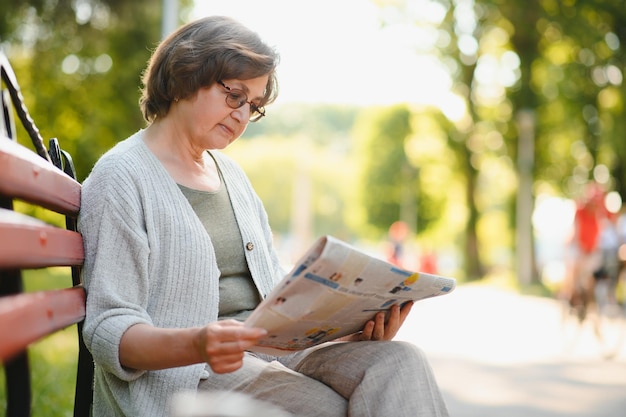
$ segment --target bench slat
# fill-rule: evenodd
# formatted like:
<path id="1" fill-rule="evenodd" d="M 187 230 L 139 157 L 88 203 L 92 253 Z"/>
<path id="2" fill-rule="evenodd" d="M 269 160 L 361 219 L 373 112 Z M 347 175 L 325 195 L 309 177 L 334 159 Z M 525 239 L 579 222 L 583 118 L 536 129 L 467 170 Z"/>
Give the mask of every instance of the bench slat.
<path id="1" fill-rule="evenodd" d="M 0 335 L 0 360 L 4 362 L 10 359 L 29 345 L 45 336 L 82 320 L 85 315 L 85 292 L 82 286 L 64 289 L 29 293 L 0 297 Z"/>
<path id="2" fill-rule="evenodd" d="M 5 137 L 0 136 L 0 178 L 0 193 L 10 197 L 15 197 L 44 207 L 66 215 L 77 215 L 80 205 L 80 184 L 69 176 L 27 148 Z"/>
<path id="3" fill-rule="evenodd" d="M 79 233 L 59 228 L 23 214 L 0 208 L 0 268 L 6 269 L 27 268 L 37 268 L 51 266 L 75 266 L 82 265 L 84 258 L 84 253 L 82 237 Z"/>
<path id="4" fill-rule="evenodd" d="M 31 391 L 37 396 L 36 388 L 31 382 L 28 357 L 28 345 L 73 324 L 77 324 L 78 342 L 78 358 L 73 415 L 77 417 L 89 417 L 91 413 L 94 369 L 93 359 L 82 338 L 86 294 L 80 280 L 80 271 L 84 257 L 82 237 L 74 231 L 80 206 L 81 185 L 76 181 L 70 155 L 61 149 L 57 139 L 50 139 L 50 151 L 46 150 L 43 140 L 25 105 L 16 77 L 6 56 L 0 50 L 0 149 L 0 364 L 4 366 L 6 400 L 0 416 L 14 417 L 31 416 Z M 72 283 L 63 289 L 27 293 L 23 293 L 22 270 L 49 266 L 71 266 Z M 38 214 L 27 215 L 12 213 L 14 200 L 21 200 L 66 216 L 66 227 L 56 227 L 41 221 Z M 37 152 L 32 151 L 13 140 L 17 137 L 11 106 L 13 105 Z"/>

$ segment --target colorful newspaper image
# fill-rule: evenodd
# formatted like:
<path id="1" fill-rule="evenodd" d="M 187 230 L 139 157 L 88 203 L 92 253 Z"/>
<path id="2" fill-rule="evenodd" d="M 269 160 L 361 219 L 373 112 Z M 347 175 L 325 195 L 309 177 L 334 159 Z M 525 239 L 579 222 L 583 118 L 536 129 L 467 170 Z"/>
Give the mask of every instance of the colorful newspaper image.
<path id="1" fill-rule="evenodd" d="M 456 288 L 456 279 L 401 269 L 381 259 L 371 256 L 332 236 L 324 236 L 319 239 L 295 265 L 292 270 L 273 291 L 252 313 L 244 323 L 249 326 L 265 328 L 269 334 L 250 350 L 278 355 L 290 353 L 361 331 L 365 324 L 379 311 L 386 311 L 393 305 L 448 294 Z"/>

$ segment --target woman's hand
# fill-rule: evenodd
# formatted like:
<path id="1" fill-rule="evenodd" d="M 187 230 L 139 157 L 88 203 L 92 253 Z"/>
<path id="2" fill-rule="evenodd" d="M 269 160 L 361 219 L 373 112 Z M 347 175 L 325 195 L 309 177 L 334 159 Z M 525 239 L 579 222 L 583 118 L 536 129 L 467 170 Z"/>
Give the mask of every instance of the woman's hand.
<path id="1" fill-rule="evenodd" d="M 225 373 L 235 371 L 242 366 L 245 351 L 256 344 L 268 332 L 264 329 L 247 327 L 241 323 L 234 320 L 226 320 L 209 323 L 203 327 L 178 329 L 166 328 L 158 328 L 145 324 L 137 324 L 129 328 L 122 337 L 119 350 L 120 362 L 126 368 L 141 370 L 156 370 L 207 362 L 216 373 Z"/>
<path id="2" fill-rule="evenodd" d="M 261 338 L 267 334 L 266 330 L 259 328 L 246 327 L 240 322 L 233 320 L 224 320 L 211 323 L 200 329 L 194 341 L 194 345 L 203 360 L 208 363 L 214 372 L 219 373 L 226 373 L 234 371 L 240 368 L 243 363 L 244 352 L 256 344 Z"/>
<path id="3" fill-rule="evenodd" d="M 404 304 L 401 309 L 399 305 L 393 305 L 389 311 L 389 318 L 385 323 L 385 312 L 383 311 L 377 313 L 374 318 L 366 323 L 362 331 L 341 340 L 354 341 L 385 340 L 392 340 L 395 336 L 407 317 L 414 303 L 411 301 Z"/>

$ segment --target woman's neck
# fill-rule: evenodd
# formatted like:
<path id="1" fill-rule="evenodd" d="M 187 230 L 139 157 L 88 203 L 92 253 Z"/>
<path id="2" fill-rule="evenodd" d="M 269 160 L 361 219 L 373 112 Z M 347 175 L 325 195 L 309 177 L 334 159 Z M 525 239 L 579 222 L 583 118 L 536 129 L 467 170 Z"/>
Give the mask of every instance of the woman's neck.
<path id="1" fill-rule="evenodd" d="M 160 161 L 176 182 L 189 188 L 205 191 L 216 191 L 220 185 L 220 179 L 215 162 L 205 149 L 193 146 L 193 143 L 175 130 L 167 119 L 153 122 L 144 132 L 144 141 L 148 147 Z"/>

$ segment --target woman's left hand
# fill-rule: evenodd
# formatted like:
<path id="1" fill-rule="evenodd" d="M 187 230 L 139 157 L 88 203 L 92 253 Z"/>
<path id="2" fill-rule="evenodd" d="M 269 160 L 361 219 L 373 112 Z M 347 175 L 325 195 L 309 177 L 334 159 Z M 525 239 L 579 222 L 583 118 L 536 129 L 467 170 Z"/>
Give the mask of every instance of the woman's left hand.
<path id="1" fill-rule="evenodd" d="M 377 313 L 374 318 L 366 323 L 361 333 L 357 333 L 342 340 L 355 341 L 384 340 L 392 340 L 404 322 L 410 311 L 414 303 L 411 301 L 404 304 L 401 309 L 399 305 L 394 305 L 390 308 L 388 320 L 385 323 L 385 312 L 383 311 Z"/>

